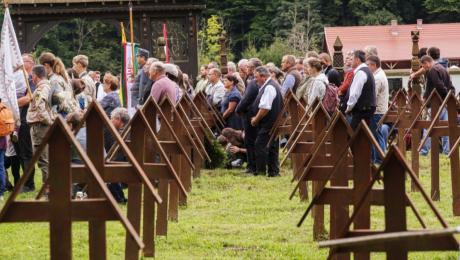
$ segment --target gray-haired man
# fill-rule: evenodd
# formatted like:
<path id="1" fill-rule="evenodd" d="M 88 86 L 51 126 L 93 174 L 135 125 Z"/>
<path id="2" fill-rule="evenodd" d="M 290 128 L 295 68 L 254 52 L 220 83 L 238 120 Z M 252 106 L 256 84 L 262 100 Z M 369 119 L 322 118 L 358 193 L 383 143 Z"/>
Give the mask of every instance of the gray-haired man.
<path id="1" fill-rule="evenodd" d="M 260 88 L 259 92 L 252 106 L 252 110 L 257 114 L 251 119 L 251 125 L 257 127 L 257 136 L 255 142 L 256 170 L 256 175 L 265 175 L 268 167 L 268 177 L 274 177 L 279 176 L 279 145 L 278 140 L 273 141 L 269 148 L 266 148 L 270 137 L 269 133 L 275 122 L 278 115 L 281 111 L 282 107 L 282 96 L 279 85 L 270 77 L 270 73 L 268 69 L 264 67 L 257 67 L 255 71 L 255 78 Z"/>

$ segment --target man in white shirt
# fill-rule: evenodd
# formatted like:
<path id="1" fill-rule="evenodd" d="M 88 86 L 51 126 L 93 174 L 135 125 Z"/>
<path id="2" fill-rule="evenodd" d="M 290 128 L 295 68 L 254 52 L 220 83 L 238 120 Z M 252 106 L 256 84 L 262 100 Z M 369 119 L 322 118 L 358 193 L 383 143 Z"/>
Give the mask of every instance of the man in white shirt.
<path id="1" fill-rule="evenodd" d="M 208 75 L 209 81 L 210 83 L 206 89 L 206 94 L 208 98 L 208 102 L 219 109 L 218 111 L 220 111 L 220 104 L 223 99 L 225 95 L 225 88 L 223 84 L 220 79 L 221 77 L 221 72 L 218 68 L 214 68 L 209 71 Z"/>
<path id="2" fill-rule="evenodd" d="M 251 118 L 251 125 L 257 128 L 257 136 L 255 142 L 256 170 L 255 175 L 267 175 L 267 165 L 268 167 L 268 177 L 275 177 L 279 176 L 279 147 L 278 140 L 273 141 L 269 148 L 267 148 L 268 142 L 270 137 L 269 133 L 273 126 L 279 113 L 281 112 L 283 103 L 281 91 L 279 85 L 271 79 L 269 70 L 266 68 L 261 66 L 256 68 L 255 73 L 256 84 L 260 86 L 259 92 L 252 106 L 255 116 Z"/>
<path id="3" fill-rule="evenodd" d="M 381 60 L 376 56 L 372 55 L 367 57 L 366 62 L 367 65 L 373 74 L 375 81 L 376 105 L 376 110 L 372 120 L 373 127 L 377 128 L 376 129 L 376 138 L 379 144 L 383 151 L 387 150 L 386 149 L 386 143 L 388 136 L 389 125 L 384 124 L 378 128 L 377 127 L 378 123 L 383 116 L 388 110 L 389 96 L 389 89 L 388 80 L 385 73 L 381 67 Z M 381 159 L 377 158 L 375 153 L 373 153 L 374 162 L 381 163 Z"/>
<path id="4" fill-rule="evenodd" d="M 353 53 L 353 59 L 354 77 L 349 92 L 349 98 L 347 104 L 346 114 L 352 114 L 350 125 L 355 130 L 363 119 L 364 119 L 374 133 L 376 128 L 372 128 L 370 123 L 376 108 L 375 81 L 372 73 L 364 62 L 365 62 L 365 52 L 358 50 Z"/>

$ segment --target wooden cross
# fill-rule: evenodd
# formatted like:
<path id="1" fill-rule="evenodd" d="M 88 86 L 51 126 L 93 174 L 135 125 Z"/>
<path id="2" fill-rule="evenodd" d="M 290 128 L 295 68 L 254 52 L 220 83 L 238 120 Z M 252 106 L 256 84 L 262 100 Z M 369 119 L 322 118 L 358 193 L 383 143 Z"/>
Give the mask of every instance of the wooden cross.
<path id="1" fill-rule="evenodd" d="M 132 224 L 122 213 L 99 173 L 102 173 L 85 152 L 65 122 L 61 117 L 57 117 L 54 123 L 48 131 L 42 143 L 35 153 L 25 173 L 22 177 L 0 213 L 0 222 L 50 222 L 50 251 L 51 259 L 72 259 L 72 221 L 86 221 L 90 223 L 89 241 L 90 259 L 106 259 L 106 243 L 97 243 L 105 240 L 105 221 L 114 220 L 120 220 L 126 230 L 129 241 L 136 246 L 138 250 L 145 246 Z M 41 154 L 48 145 L 51 152 L 49 154 L 49 176 L 45 185 L 49 185 L 48 201 L 16 201 L 17 197 L 32 171 Z M 91 191 L 97 191 L 92 193 L 90 199 L 80 200 L 71 199 L 74 170 L 71 167 L 71 151 L 74 146 L 88 173 L 88 180 L 91 185 Z M 98 225 L 90 226 L 95 223 Z M 104 236 L 103 240 L 100 236 Z"/>
<path id="2" fill-rule="evenodd" d="M 354 238 L 347 241 L 355 241 L 359 239 L 364 242 L 367 236 L 371 235 L 380 236 L 397 232 L 415 232 L 407 230 L 407 220 L 406 211 L 407 201 L 400 198 L 407 197 L 405 184 L 406 174 L 414 181 L 423 198 L 430 208 L 443 228 L 448 228 L 448 225 L 441 215 L 413 172 L 396 145 L 392 145 L 387 155 L 371 181 L 359 196 L 352 215 L 338 238 Z M 433 251 L 458 250 L 459 244 L 457 240 L 452 236 L 437 237 L 421 236 L 416 239 L 407 239 L 404 244 L 396 240 L 385 243 L 365 243 L 355 246 L 351 245 L 335 246 L 337 241 L 330 242 L 331 250 L 329 255 L 329 259 L 334 255 L 338 253 L 349 252 L 386 252 L 388 259 L 402 260 L 408 258 L 408 252 L 413 251 Z M 352 224 L 360 213 L 362 208 L 370 198 L 375 182 L 383 180 L 383 201 L 385 221 L 385 229 L 378 231 L 367 230 L 353 231 L 350 230 Z M 383 178 L 379 174 L 383 171 Z"/>
<path id="3" fill-rule="evenodd" d="M 191 99 L 188 95 L 183 95 L 179 102 L 180 110 L 182 110 L 190 120 L 190 122 L 195 130 L 198 137 L 198 141 L 204 143 L 206 139 L 210 143 L 214 137 L 211 129 L 202 115 Z M 195 166 L 195 170 L 193 174 L 194 177 L 200 177 L 200 171 L 204 163 L 203 159 L 196 155 L 197 151 L 192 151 L 192 156 L 193 162 Z M 207 160 L 211 162 L 211 160 L 205 148 L 202 152 L 203 152 Z"/>
<path id="4" fill-rule="evenodd" d="M 326 133 L 327 125 L 330 120 L 329 115 L 320 102 L 316 107 L 312 114 L 300 131 L 292 145 L 289 149 L 282 163 L 283 164 L 291 153 L 298 153 L 305 154 L 304 160 L 295 171 L 296 174 L 291 181 L 299 180 L 295 190 L 291 195 L 291 199 L 293 197 L 297 189 L 306 186 L 306 181 L 301 178 L 304 167 L 307 165 L 309 158 L 313 152 L 314 145 L 321 140 L 322 136 Z M 324 207 L 321 205 L 315 207 L 313 216 L 314 220 L 314 239 L 320 239 L 325 234 L 324 221 Z M 312 192 L 314 196 L 318 191 L 318 187 L 322 186 L 322 181 L 313 181 L 313 190 Z M 326 157 L 326 151 L 323 146 L 317 153 L 322 155 L 322 157 Z M 312 129 L 307 131 L 308 128 Z"/>
<path id="5" fill-rule="evenodd" d="M 431 198 L 436 201 L 440 201 L 439 176 L 439 150 L 438 141 L 439 136 L 448 134 L 448 129 L 443 130 L 438 127 L 449 125 L 446 121 L 433 120 L 438 128 L 439 129 L 431 134 L 432 140 L 433 142 L 431 146 Z M 410 117 L 412 121 L 410 125 L 405 132 L 405 136 L 407 135 L 415 129 L 421 130 L 429 128 L 432 124 L 432 120 L 425 120 L 421 119 L 422 114 L 428 107 L 429 103 L 431 107 L 431 113 L 432 117 L 442 111 L 440 108 L 444 102 L 442 100 L 437 91 L 433 91 L 430 95 L 422 105 L 420 109 L 417 109 L 416 106 L 418 103 L 416 99 L 412 99 L 417 103 L 414 105 L 414 109 L 419 112 L 416 115 L 414 110 L 413 113 Z M 419 143 L 415 143 L 413 151 L 417 156 L 426 139 L 426 138 Z M 459 211 L 457 214 L 460 214 L 460 206 Z M 402 128 L 400 131 L 402 132 Z"/>
<path id="6" fill-rule="evenodd" d="M 142 200 L 142 186 L 144 186 L 146 194 L 154 199 L 154 202 L 159 203 L 162 201 L 156 190 L 133 153 L 111 122 L 99 103 L 93 101 L 88 108 L 82 120 L 82 124 L 86 124 L 87 138 L 87 152 L 88 156 L 102 175 L 103 180 L 108 183 L 128 183 L 128 193 L 127 214 L 136 231 L 140 232 L 140 227 Z M 104 146 L 104 128 L 108 131 L 114 139 L 116 145 L 126 157 L 127 162 L 112 162 L 105 159 Z M 87 172 L 84 168 L 75 165 L 71 167 L 75 174 L 74 181 L 77 183 L 88 183 L 88 197 L 98 196 L 98 192 L 94 187 L 95 185 L 86 178 Z M 99 221 L 90 222 L 90 230 L 94 230 L 96 239 L 90 241 L 96 247 L 105 245 L 105 225 Z M 126 247 L 125 254 L 127 259 L 138 259 L 139 255 L 139 251 L 129 239 L 126 239 Z M 137 152 L 143 147 L 137 136 L 131 141 L 132 150 Z M 102 259 L 106 256 L 101 255 L 93 256 Z"/>
<path id="7" fill-rule="evenodd" d="M 137 138 L 131 138 L 129 143 L 137 159 L 146 173 L 151 182 L 165 183 L 174 182 L 183 196 L 187 197 L 187 192 L 176 170 L 177 166 L 174 167 L 170 157 L 165 150 L 161 142 L 158 138 L 155 130 L 155 126 L 149 123 L 148 117 L 156 119 L 156 116 L 151 114 L 147 117 L 143 109 L 139 109 L 135 114 L 122 134 L 123 138 L 128 138 L 129 135 Z M 150 194 L 146 193 L 144 189 L 144 213 L 143 237 L 145 245 L 144 252 L 144 256 L 153 257 L 155 253 L 154 243 L 155 239 L 155 204 Z M 168 225 L 163 221 L 157 221 L 157 228 L 164 230 L 167 228 L 162 225 Z M 117 153 L 118 146 L 108 152 L 111 156 Z M 168 197 L 165 197 L 163 204 L 168 204 Z M 149 99 L 146 104 L 154 101 Z M 160 158 L 156 158 L 157 154 Z"/>
<path id="8" fill-rule="evenodd" d="M 142 108 L 143 111 L 146 116 L 150 126 L 154 129 L 161 144 L 167 155 L 179 155 L 184 156 L 186 162 L 193 170 L 195 167 L 191 159 L 188 154 L 188 153 L 183 144 L 184 140 L 180 140 L 184 136 L 177 134 L 178 130 L 171 125 L 172 111 L 163 111 L 157 103 L 151 98 L 149 98 Z M 166 236 L 167 234 L 168 213 L 174 212 L 175 215 L 178 210 L 178 203 L 171 205 L 167 205 L 177 201 L 169 199 L 169 203 L 164 203 L 158 206 L 157 225 L 156 234 L 162 236 Z M 170 184 L 169 181 L 159 181 L 159 193 L 162 198 L 169 198 L 169 188 Z M 178 173 L 180 165 L 173 161 L 173 165 Z M 160 121 L 160 125 L 156 124 Z M 172 207 L 172 211 L 168 210 Z"/>
<path id="9" fill-rule="evenodd" d="M 211 127 L 215 127 L 220 130 L 224 128 L 225 124 L 222 118 L 221 117 L 220 112 L 216 110 L 216 108 L 207 101 L 204 93 L 201 92 L 196 94 L 193 100 L 193 102 L 199 110 L 206 120 L 208 125 Z"/>
<path id="10" fill-rule="evenodd" d="M 430 135 L 432 138 L 432 148 L 437 145 L 436 139 L 437 141 L 440 136 L 449 136 L 449 142 L 452 148 L 459 135 L 459 129 L 457 121 L 457 101 L 452 90 L 451 89 L 440 106 L 436 107 L 437 104 L 432 102 L 432 117 L 430 125 L 427 129 L 425 137 L 422 140 L 418 149 L 419 152 Z M 453 151 L 449 153 L 451 172 L 452 189 L 453 205 L 453 211 L 456 216 L 460 215 L 460 175 L 459 177 L 460 169 L 460 164 L 458 150 L 450 149 Z M 439 118 L 445 107 L 449 116 L 447 122 L 442 123 Z M 437 177 L 435 184 L 437 184 L 437 188 L 439 191 L 439 171 Z M 432 155 L 433 157 L 434 150 L 432 150 Z M 439 153 L 437 158 L 439 161 Z M 435 115 L 433 111 L 436 111 Z M 439 192 L 437 196 L 440 196 Z"/>
<path id="11" fill-rule="evenodd" d="M 183 121 L 181 116 L 172 103 L 169 98 L 166 97 L 161 101 L 159 105 L 166 118 L 169 120 L 171 125 L 179 139 L 179 143 L 181 143 L 185 150 L 186 156 L 181 152 L 177 152 L 178 149 L 171 149 L 168 154 L 171 156 L 171 159 L 177 170 L 187 192 L 191 190 L 192 171 L 196 170 L 192 160 L 191 161 L 192 156 L 191 152 L 192 148 L 203 158 L 204 158 L 199 146 L 196 144 L 194 139 L 188 129 L 187 124 Z M 177 185 L 174 183 L 170 183 L 170 196 L 169 219 L 174 221 L 178 221 L 178 212 L 179 204 L 186 205 L 186 197 L 180 195 Z M 160 128 L 159 137 L 166 142 L 171 141 L 171 133 L 164 128 Z"/>

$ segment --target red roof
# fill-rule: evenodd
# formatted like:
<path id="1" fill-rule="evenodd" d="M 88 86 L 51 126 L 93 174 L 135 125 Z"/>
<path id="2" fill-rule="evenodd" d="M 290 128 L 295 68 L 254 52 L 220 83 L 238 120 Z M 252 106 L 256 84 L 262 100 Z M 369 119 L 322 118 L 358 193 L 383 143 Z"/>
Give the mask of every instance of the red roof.
<path id="1" fill-rule="evenodd" d="M 396 25 L 396 30 L 399 35 L 392 35 L 391 25 L 365 26 L 335 27 L 325 27 L 325 38 L 327 51 L 332 55 L 334 51 L 333 45 L 338 35 L 343 44 L 343 54 L 353 49 L 362 49 L 368 45 L 376 45 L 379 56 L 383 61 L 392 61 L 411 60 L 411 56 L 412 48 L 411 31 L 418 29 L 416 24 L 409 25 Z M 460 41 L 460 23 L 446 23 L 442 24 L 423 24 L 420 30 L 420 35 L 419 48 L 437 46 L 441 51 L 441 57 L 452 59 L 460 57 L 460 49 L 458 48 Z"/>

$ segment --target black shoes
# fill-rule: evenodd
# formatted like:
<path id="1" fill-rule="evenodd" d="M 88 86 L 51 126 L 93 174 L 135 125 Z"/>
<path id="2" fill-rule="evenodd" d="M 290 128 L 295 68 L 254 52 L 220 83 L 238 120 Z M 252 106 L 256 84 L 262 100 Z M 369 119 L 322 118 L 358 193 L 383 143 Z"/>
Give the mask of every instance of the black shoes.
<path id="1" fill-rule="evenodd" d="M 21 191 L 22 193 L 26 193 L 35 191 L 35 187 L 24 186 Z"/>

